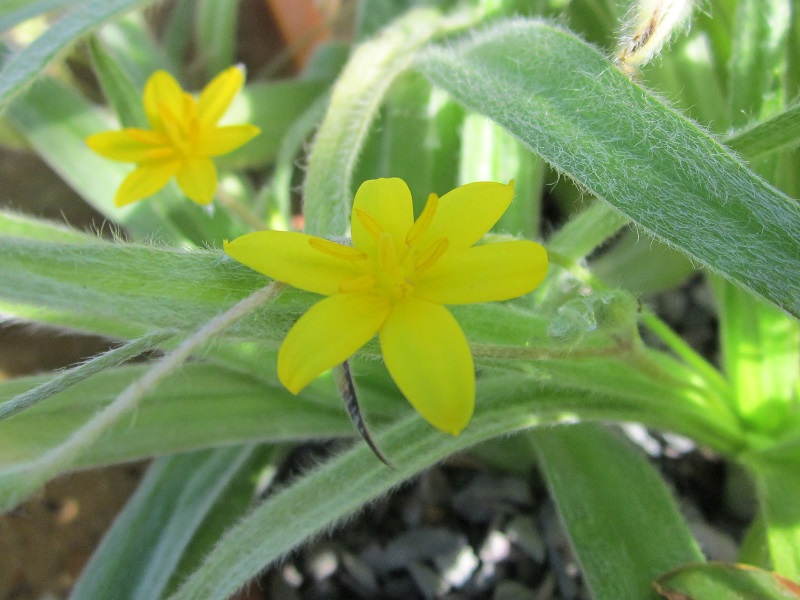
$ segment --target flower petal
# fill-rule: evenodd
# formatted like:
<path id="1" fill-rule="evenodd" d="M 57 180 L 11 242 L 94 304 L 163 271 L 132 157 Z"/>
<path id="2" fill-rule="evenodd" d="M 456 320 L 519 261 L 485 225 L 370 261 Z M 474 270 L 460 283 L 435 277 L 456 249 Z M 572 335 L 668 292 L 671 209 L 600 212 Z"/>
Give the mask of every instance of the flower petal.
<path id="1" fill-rule="evenodd" d="M 421 250 L 444 236 L 448 241 L 450 251 L 468 248 L 489 231 L 507 209 L 514 195 L 513 181 L 507 185 L 493 182 L 477 182 L 458 187 L 439 198 L 438 207 L 428 228 L 420 234 L 415 246 Z"/>
<path id="2" fill-rule="evenodd" d="M 297 288 L 316 293 L 327 295 L 337 294 L 343 282 L 362 274 L 353 260 L 337 257 L 312 247 L 310 239 L 321 239 L 306 234 L 278 231 L 259 231 L 242 236 L 224 245 L 225 252 L 237 261 L 273 279 L 287 283 Z"/>
<path id="3" fill-rule="evenodd" d="M 162 105 L 173 115 L 182 115 L 184 103 L 182 88 L 172 75 L 165 71 L 159 70 L 149 77 L 145 85 L 143 99 L 145 112 L 149 122 L 155 130 L 163 131 L 162 116 Z"/>
<path id="4" fill-rule="evenodd" d="M 198 116 L 202 124 L 207 127 L 212 126 L 223 116 L 233 99 L 242 87 L 244 83 L 244 72 L 242 68 L 235 66 L 223 71 L 218 75 L 203 89 L 198 102 Z"/>
<path id="5" fill-rule="evenodd" d="M 200 156 L 217 156 L 228 153 L 243 145 L 255 137 L 260 134 L 260 129 L 253 125 L 246 124 L 242 125 L 228 126 L 218 128 L 215 127 L 205 132 L 197 147 L 195 149 L 196 154 Z"/>
<path id="6" fill-rule="evenodd" d="M 213 200 L 217 187 L 217 173 L 213 162 L 207 158 L 192 158 L 183 161 L 177 175 L 177 181 L 180 187 L 189 198 L 195 202 L 202 205 L 208 204 Z"/>
<path id="7" fill-rule="evenodd" d="M 88 147 L 98 154 L 107 158 L 118 161 L 139 163 L 149 161 L 170 158 L 175 154 L 164 134 L 147 130 L 127 128 L 120 131 L 108 131 L 89 136 L 86 140 Z"/>
<path id="8" fill-rule="evenodd" d="M 280 349 L 278 357 L 278 376 L 282 384 L 295 395 L 321 373 L 343 362 L 374 336 L 386 320 L 391 307 L 390 298 L 381 294 L 338 294 L 322 300 L 306 312 L 290 330 Z"/>
<path id="9" fill-rule="evenodd" d="M 412 297 L 394 305 L 392 312 L 379 333 L 381 345 L 386 365 L 392 377 L 402 392 L 412 405 L 427 421 L 440 430 L 456 435 L 467 425 L 473 413 L 475 394 L 475 379 L 473 361 L 467 341 L 460 327 L 452 315 L 443 306 L 426 302 Z"/>
<path id="10" fill-rule="evenodd" d="M 163 188 L 176 173 L 180 167 L 180 162 L 171 160 L 169 161 L 158 161 L 141 164 L 125 178 L 117 191 L 115 198 L 115 206 L 120 207 L 126 205 L 151 195 Z"/>
<path id="11" fill-rule="evenodd" d="M 405 248 L 405 238 L 414 221 L 412 198 L 407 184 L 400 178 L 383 178 L 363 182 L 355 195 L 351 220 L 351 233 L 354 246 L 371 256 L 376 256 L 378 244 L 374 229 L 369 224 L 373 224 L 382 230 L 390 233 L 397 249 Z"/>
<path id="12" fill-rule="evenodd" d="M 547 253 L 542 245 L 528 240 L 519 240 L 481 245 L 457 252 L 448 252 L 431 267 L 418 275 L 414 282 L 414 294 L 429 301 L 444 304 L 464 304 L 505 300 L 529 293 L 541 283 L 547 272 Z"/>

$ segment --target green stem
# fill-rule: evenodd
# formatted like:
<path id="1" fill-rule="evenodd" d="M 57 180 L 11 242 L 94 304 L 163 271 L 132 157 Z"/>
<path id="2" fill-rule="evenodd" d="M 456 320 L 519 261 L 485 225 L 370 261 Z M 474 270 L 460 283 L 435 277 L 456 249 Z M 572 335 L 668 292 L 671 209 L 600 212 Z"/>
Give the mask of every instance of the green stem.
<path id="1" fill-rule="evenodd" d="M 548 250 L 572 261 L 576 261 L 588 255 L 596 248 L 611 238 L 617 233 L 629 222 L 627 218 L 613 210 L 610 206 L 602 202 L 597 201 L 588 208 L 568 221 L 548 242 Z"/>

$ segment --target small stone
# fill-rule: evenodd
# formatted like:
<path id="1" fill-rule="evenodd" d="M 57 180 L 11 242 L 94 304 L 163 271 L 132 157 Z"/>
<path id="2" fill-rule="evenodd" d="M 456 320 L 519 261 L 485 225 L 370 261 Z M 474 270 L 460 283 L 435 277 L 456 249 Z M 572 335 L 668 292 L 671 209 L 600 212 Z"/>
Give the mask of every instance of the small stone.
<path id="1" fill-rule="evenodd" d="M 708 524 L 696 521 L 689 521 L 689 527 L 693 535 L 697 541 L 703 552 L 709 560 L 728 562 L 735 562 L 738 554 L 738 547 L 736 543 L 730 536 Z"/>
<path id="2" fill-rule="evenodd" d="M 458 550 L 450 553 L 437 555 L 433 557 L 433 561 L 442 577 L 454 588 L 460 588 L 470 579 L 480 563 L 473 550 L 465 541 L 464 546 Z"/>
<path id="3" fill-rule="evenodd" d="M 531 600 L 534 596 L 534 590 L 531 589 L 515 581 L 503 581 L 497 586 L 491 600 Z"/>
<path id="4" fill-rule="evenodd" d="M 304 580 L 303 576 L 294 564 L 289 563 L 284 566 L 281 571 L 281 575 L 284 581 L 293 588 L 297 588 L 301 586 Z"/>
<path id="5" fill-rule="evenodd" d="M 389 578 L 384 584 L 383 589 L 386 598 L 401 600 L 407 600 L 410 598 L 415 598 L 419 596 L 418 588 L 410 575 L 403 575 Z"/>
<path id="6" fill-rule="evenodd" d="M 415 584 L 426 600 L 437 598 L 448 592 L 451 586 L 447 580 L 432 569 L 418 562 L 415 562 L 408 565 L 408 569 Z"/>
<path id="7" fill-rule="evenodd" d="M 446 555 L 458 551 L 467 544 L 466 538 L 447 529 L 440 527 L 422 527 L 402 534 L 390 542 L 385 549 L 381 566 L 377 571 L 382 572 L 405 568 L 411 563 L 433 558 L 438 555 Z"/>
<path id="8" fill-rule="evenodd" d="M 506 528 L 507 539 L 519 548 L 528 556 L 538 564 L 544 563 L 546 554 L 546 547 L 533 518 L 526 515 L 519 514 L 514 516 Z"/>
<path id="9" fill-rule="evenodd" d="M 453 507 L 458 514 L 467 520 L 474 523 L 485 523 L 489 521 L 499 512 L 513 512 L 515 508 L 531 506 L 532 502 L 531 494 L 527 484 L 524 480 L 514 477 L 500 477 L 493 475 L 481 473 L 470 482 L 466 487 L 455 494 L 452 503 Z"/>
<path id="10" fill-rule="evenodd" d="M 507 535 L 500 531 L 494 530 L 489 533 L 481 546 L 479 553 L 479 557 L 484 564 L 495 564 L 507 560 L 510 552 L 511 543 Z"/>
<path id="11" fill-rule="evenodd" d="M 338 559 L 335 552 L 331 549 L 327 548 L 318 548 L 306 558 L 306 569 L 313 579 L 318 582 L 328 578 L 335 573 L 338 568 Z"/>
<path id="12" fill-rule="evenodd" d="M 365 563 L 352 554 L 346 552 L 341 555 L 342 567 L 346 573 L 366 596 L 374 596 L 378 594 L 379 590 L 379 586 L 377 578 L 371 568 Z"/>

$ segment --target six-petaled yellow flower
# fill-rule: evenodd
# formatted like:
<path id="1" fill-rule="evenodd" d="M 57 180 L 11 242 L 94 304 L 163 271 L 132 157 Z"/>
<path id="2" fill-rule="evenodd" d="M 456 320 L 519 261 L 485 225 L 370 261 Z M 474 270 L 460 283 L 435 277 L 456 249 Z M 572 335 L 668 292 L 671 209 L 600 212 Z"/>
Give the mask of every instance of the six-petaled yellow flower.
<path id="1" fill-rule="evenodd" d="M 244 74 L 241 68 L 231 67 L 220 74 L 206 86 L 197 100 L 183 90 L 175 79 L 166 71 L 157 71 L 147 81 L 144 91 L 144 108 L 151 130 L 131 128 L 92 135 L 86 141 L 88 146 L 98 154 L 116 161 L 137 163 L 137 168 L 124 179 L 115 196 L 115 205 L 122 206 L 154 194 L 175 177 L 179 186 L 189 198 L 199 204 L 207 204 L 212 201 L 217 187 L 217 173 L 211 157 L 229 153 L 247 142 L 260 133 L 259 127 L 247 124 L 221 127 L 217 124 L 244 83 Z"/>
<path id="2" fill-rule="evenodd" d="M 378 333 L 385 363 L 392 378 L 416 410 L 436 428 L 457 435 L 472 417 L 475 394 L 475 375 L 471 350 L 459 325 L 444 305 L 506 300 L 528 293 L 540 284 L 547 271 L 547 253 L 541 245 L 524 239 L 473 246 L 493 226 L 508 207 L 513 197 L 513 184 L 475 183 L 457 188 L 440 198 L 432 194 L 419 218 L 414 220 L 410 190 L 401 179 L 366 180 L 356 193 L 351 219 L 352 247 L 302 233 L 270 231 L 252 233 L 225 244 L 225 251 L 234 259 L 270 277 L 308 291 L 330 296 L 315 305 L 293 325 L 279 350 L 278 378 L 292 393 L 298 393 L 319 374 L 342 362 Z"/>

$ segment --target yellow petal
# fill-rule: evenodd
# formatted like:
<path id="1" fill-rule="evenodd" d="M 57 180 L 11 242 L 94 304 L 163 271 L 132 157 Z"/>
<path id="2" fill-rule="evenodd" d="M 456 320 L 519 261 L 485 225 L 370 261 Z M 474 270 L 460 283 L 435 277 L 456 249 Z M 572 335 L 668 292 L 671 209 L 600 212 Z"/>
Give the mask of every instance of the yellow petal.
<path id="1" fill-rule="evenodd" d="M 379 333 L 382 350 L 387 368 L 399 388 L 415 409 L 431 424 L 442 431 L 458 435 L 469 421 L 473 413 L 475 393 L 475 379 L 473 362 L 469 347 L 461 328 L 446 308 L 411 297 L 400 303 L 395 304 L 389 317 Z"/>
<path id="2" fill-rule="evenodd" d="M 156 130 L 163 130 L 162 113 L 162 106 L 173 116 L 182 115 L 184 103 L 183 91 L 179 84 L 172 75 L 161 69 L 150 76 L 145 85 L 143 98 L 145 112 L 152 127 Z"/>
<path id="3" fill-rule="evenodd" d="M 216 169 L 212 161 L 207 158 L 193 158 L 184 160 L 180 168 L 177 173 L 177 181 L 180 187 L 189 198 L 195 202 L 202 205 L 208 204 L 213 200 L 217 187 L 217 174 Z"/>
<path id="4" fill-rule="evenodd" d="M 448 238 L 450 250 L 467 249 L 489 231 L 507 209 L 514 195 L 513 182 L 507 185 L 493 182 L 477 182 L 458 187 L 439 198 L 437 209 L 428 228 L 419 237 L 415 244 L 416 248 L 423 249 L 441 237 Z"/>
<path id="5" fill-rule="evenodd" d="M 444 304 L 464 304 L 505 300 L 529 293 L 541 283 L 547 272 L 547 253 L 543 246 L 531 241 L 521 240 L 483 245 L 456 252 L 448 252 L 431 267 L 418 275 L 414 282 L 414 294 L 429 301 Z"/>
<path id="6" fill-rule="evenodd" d="M 233 99 L 244 84 L 244 72 L 240 67 L 234 66 L 223 71 L 218 75 L 203 89 L 198 102 L 198 117 L 204 126 L 212 126 L 223 116 Z"/>
<path id="7" fill-rule="evenodd" d="M 412 200 L 410 191 L 404 180 L 397 178 L 385 178 L 366 181 L 362 183 L 355 195 L 351 220 L 352 239 L 355 247 L 372 256 L 377 256 L 378 240 L 381 235 L 376 236 L 376 228 L 391 234 L 396 249 L 404 248 L 406 236 L 414 221 Z"/>
<path id="8" fill-rule="evenodd" d="M 132 172 L 124 179 L 115 196 L 115 205 L 119 207 L 126 205 L 151 195 L 163 188 L 176 173 L 180 167 L 180 162 L 172 160 L 170 161 L 160 161 L 142 164 Z"/>
<path id="9" fill-rule="evenodd" d="M 217 156 L 229 153 L 248 142 L 260 133 L 260 129 L 252 125 L 246 124 L 244 125 L 227 126 L 218 128 L 213 128 L 204 133 L 204 135 L 195 150 L 196 154 L 200 156 Z"/>
<path id="10" fill-rule="evenodd" d="M 305 234 L 277 231 L 262 231 L 244 235 L 224 245 L 225 252 L 239 262 L 271 278 L 304 290 L 325 295 L 338 294 L 341 283 L 362 274 L 353 260 L 344 259 L 312 247 L 310 240 L 319 239 Z"/>
<path id="11" fill-rule="evenodd" d="M 127 128 L 120 131 L 103 132 L 89 136 L 86 140 L 87 145 L 96 153 L 113 160 L 138 163 L 155 160 L 170 158 L 174 155 L 174 151 L 163 134 L 146 130 Z"/>
<path id="12" fill-rule="evenodd" d="M 285 387 L 296 394 L 321 373 L 343 362 L 374 336 L 388 316 L 391 305 L 387 296 L 380 294 L 337 294 L 321 301 L 308 310 L 291 328 L 280 349 L 278 357 L 278 377 Z"/>

